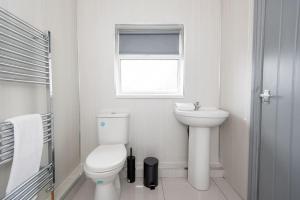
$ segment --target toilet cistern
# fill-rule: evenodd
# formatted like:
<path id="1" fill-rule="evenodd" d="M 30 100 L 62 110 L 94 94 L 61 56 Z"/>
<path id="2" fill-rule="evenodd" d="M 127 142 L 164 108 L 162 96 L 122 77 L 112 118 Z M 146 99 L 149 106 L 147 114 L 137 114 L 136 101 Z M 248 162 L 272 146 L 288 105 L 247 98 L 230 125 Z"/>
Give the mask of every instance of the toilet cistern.
<path id="1" fill-rule="evenodd" d="M 220 125 L 228 118 L 229 114 L 228 112 L 215 108 L 201 107 L 195 102 L 195 109 L 191 110 L 182 109 L 182 111 L 180 106 L 175 106 L 174 113 L 177 120 L 183 124 L 189 126 L 189 137 L 188 170 L 188 180 L 190 184 L 194 187 L 199 190 L 208 190 L 210 181 L 209 180 L 209 174 L 210 138 L 210 130 L 212 127 L 216 127 Z M 184 107 L 187 105 L 180 104 Z"/>

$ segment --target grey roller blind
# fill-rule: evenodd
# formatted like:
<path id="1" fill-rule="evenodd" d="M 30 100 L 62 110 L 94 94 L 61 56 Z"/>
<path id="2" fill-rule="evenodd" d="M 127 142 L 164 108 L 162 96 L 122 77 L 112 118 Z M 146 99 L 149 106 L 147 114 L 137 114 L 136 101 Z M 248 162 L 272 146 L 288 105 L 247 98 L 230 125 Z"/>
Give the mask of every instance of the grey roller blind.
<path id="1" fill-rule="evenodd" d="M 119 54 L 140 54 L 163 55 L 178 55 L 179 53 L 180 30 L 129 30 L 131 31 L 125 30 L 119 30 Z"/>

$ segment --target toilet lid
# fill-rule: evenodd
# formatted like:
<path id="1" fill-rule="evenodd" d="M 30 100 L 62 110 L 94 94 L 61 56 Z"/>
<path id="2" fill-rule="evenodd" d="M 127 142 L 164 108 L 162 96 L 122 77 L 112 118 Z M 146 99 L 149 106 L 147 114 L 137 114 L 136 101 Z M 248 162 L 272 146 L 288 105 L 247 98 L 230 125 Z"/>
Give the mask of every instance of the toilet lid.
<path id="1" fill-rule="evenodd" d="M 86 169 L 92 172 L 104 172 L 113 170 L 122 166 L 123 165 L 126 158 L 126 150 L 124 145 L 122 144 L 118 144 L 116 145 L 101 145 L 99 146 L 90 153 L 86 160 Z"/>

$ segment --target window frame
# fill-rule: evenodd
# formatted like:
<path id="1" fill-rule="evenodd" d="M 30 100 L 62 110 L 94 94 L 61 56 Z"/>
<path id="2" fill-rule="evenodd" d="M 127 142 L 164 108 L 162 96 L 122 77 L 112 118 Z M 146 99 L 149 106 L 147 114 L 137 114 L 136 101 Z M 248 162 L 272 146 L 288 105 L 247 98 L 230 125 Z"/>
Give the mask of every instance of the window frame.
<path id="1" fill-rule="evenodd" d="M 119 24 L 115 26 L 115 58 L 114 67 L 115 89 L 115 93 L 117 98 L 184 98 L 184 29 L 183 25 L 179 24 L 173 25 L 175 24 L 169 25 L 121 25 Z M 178 89 L 176 93 L 172 93 L 162 92 L 163 93 L 155 92 L 127 92 L 121 91 L 121 60 L 178 60 L 177 79 Z M 125 30 L 148 30 L 146 29 L 153 30 L 166 30 L 179 29 L 179 54 L 177 55 L 172 54 L 168 55 L 141 54 L 137 54 L 121 55 L 119 53 L 119 41 L 120 31 Z"/>

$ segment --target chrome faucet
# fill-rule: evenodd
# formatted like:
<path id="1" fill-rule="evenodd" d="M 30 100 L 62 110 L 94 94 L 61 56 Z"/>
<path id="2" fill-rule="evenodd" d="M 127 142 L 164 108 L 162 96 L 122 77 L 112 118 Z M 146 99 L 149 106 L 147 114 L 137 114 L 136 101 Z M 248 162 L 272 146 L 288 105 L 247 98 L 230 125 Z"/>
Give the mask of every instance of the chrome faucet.
<path id="1" fill-rule="evenodd" d="M 200 109 L 201 105 L 200 106 L 199 102 L 195 102 L 194 105 L 195 106 L 194 110 L 197 111 Z"/>

